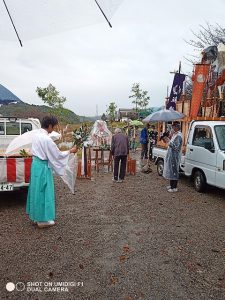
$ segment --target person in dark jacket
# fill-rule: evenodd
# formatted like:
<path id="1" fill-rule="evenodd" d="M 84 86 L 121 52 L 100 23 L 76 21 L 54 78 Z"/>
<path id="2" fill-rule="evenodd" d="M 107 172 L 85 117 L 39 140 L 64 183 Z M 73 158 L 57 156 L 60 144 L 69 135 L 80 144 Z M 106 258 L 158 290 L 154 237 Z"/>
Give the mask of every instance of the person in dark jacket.
<path id="1" fill-rule="evenodd" d="M 151 129 L 148 133 L 149 133 L 149 157 L 152 161 L 153 157 L 153 147 L 156 145 L 158 136 L 158 132 L 156 130 L 154 124 L 153 126 L 152 124 Z"/>
<path id="2" fill-rule="evenodd" d="M 148 130 L 150 126 L 149 123 L 147 123 L 145 128 L 144 128 L 141 130 L 140 141 L 142 147 L 141 154 L 141 159 L 148 159 L 148 147 L 149 137 Z"/>
<path id="3" fill-rule="evenodd" d="M 126 170 L 127 156 L 129 153 L 129 140 L 127 135 L 123 134 L 120 128 L 115 128 L 115 133 L 112 138 L 111 147 L 112 155 L 114 158 L 114 176 L 113 181 L 120 182 L 124 181 Z"/>

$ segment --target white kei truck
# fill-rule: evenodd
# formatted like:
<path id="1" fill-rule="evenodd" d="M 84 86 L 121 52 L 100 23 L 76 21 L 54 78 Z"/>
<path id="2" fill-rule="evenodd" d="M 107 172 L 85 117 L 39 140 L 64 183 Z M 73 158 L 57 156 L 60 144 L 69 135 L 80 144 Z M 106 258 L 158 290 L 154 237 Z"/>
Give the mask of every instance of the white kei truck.
<path id="1" fill-rule="evenodd" d="M 195 120 L 190 122 L 187 132 L 187 137 L 184 143 L 180 166 L 180 171 L 187 176 L 193 179 L 195 189 L 199 192 L 204 192 L 208 184 L 219 188 L 225 189 L 225 121 L 200 120 Z M 153 149 L 153 154 L 158 173 L 161 177 L 163 173 L 164 160 L 166 153 L 166 148 L 162 146 L 155 146 Z"/>
<path id="2" fill-rule="evenodd" d="M 32 157 L 24 157 L 20 155 L 20 153 L 10 156 L 5 156 L 5 152 L 10 142 L 16 137 L 24 133 L 41 127 L 39 119 L 30 118 L 26 118 L 8 117 L 0 117 L 0 192 L 11 191 L 21 188 L 29 186 L 30 169 L 32 160 Z"/>

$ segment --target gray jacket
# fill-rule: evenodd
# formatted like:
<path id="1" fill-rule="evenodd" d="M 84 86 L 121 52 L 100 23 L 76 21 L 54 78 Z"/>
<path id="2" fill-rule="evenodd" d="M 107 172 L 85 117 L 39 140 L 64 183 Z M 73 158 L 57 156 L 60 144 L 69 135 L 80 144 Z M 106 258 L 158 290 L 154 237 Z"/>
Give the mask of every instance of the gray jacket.
<path id="1" fill-rule="evenodd" d="M 128 136 L 121 133 L 116 133 L 118 134 L 113 135 L 112 139 L 111 146 L 112 155 L 115 156 L 124 156 L 128 155 L 129 151 L 129 143 Z"/>

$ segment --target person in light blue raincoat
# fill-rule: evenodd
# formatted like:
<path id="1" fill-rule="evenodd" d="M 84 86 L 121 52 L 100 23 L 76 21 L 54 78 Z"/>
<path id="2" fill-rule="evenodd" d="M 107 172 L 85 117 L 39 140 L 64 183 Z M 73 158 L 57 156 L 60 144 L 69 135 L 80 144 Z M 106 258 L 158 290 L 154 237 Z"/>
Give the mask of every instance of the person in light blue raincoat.
<path id="1" fill-rule="evenodd" d="M 168 142 L 168 147 L 164 163 L 163 177 L 168 180 L 170 180 L 170 184 L 168 187 L 168 192 L 178 192 L 177 187 L 179 176 L 179 169 L 181 157 L 182 141 L 183 143 L 182 135 L 180 131 L 180 126 L 179 122 L 174 122 L 172 125 L 173 134 L 171 139 L 166 138 L 166 142 Z"/>

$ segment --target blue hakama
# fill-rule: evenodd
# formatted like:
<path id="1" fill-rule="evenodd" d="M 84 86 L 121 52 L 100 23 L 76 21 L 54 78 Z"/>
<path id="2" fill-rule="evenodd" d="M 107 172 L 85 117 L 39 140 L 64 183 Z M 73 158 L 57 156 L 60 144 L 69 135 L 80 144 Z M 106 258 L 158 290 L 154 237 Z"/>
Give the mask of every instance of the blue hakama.
<path id="1" fill-rule="evenodd" d="M 42 160 L 34 156 L 31 167 L 31 174 L 27 200 L 26 211 L 32 221 L 43 222 L 53 220 L 55 220 L 55 200 L 54 185 L 54 181 L 53 177 L 52 170 L 48 165 L 48 160 Z"/>
<path id="2" fill-rule="evenodd" d="M 39 129 L 32 141 L 32 147 L 33 159 L 31 167 L 30 184 L 28 192 L 26 211 L 29 216 L 31 220 L 38 222 L 46 222 L 55 220 L 55 203 L 54 182 L 53 178 L 52 169 L 58 175 L 63 176 L 65 172 L 66 165 L 67 165 L 70 152 L 68 151 L 60 151 L 57 146 L 53 141 L 46 130 L 42 128 L 43 129 Z"/>

